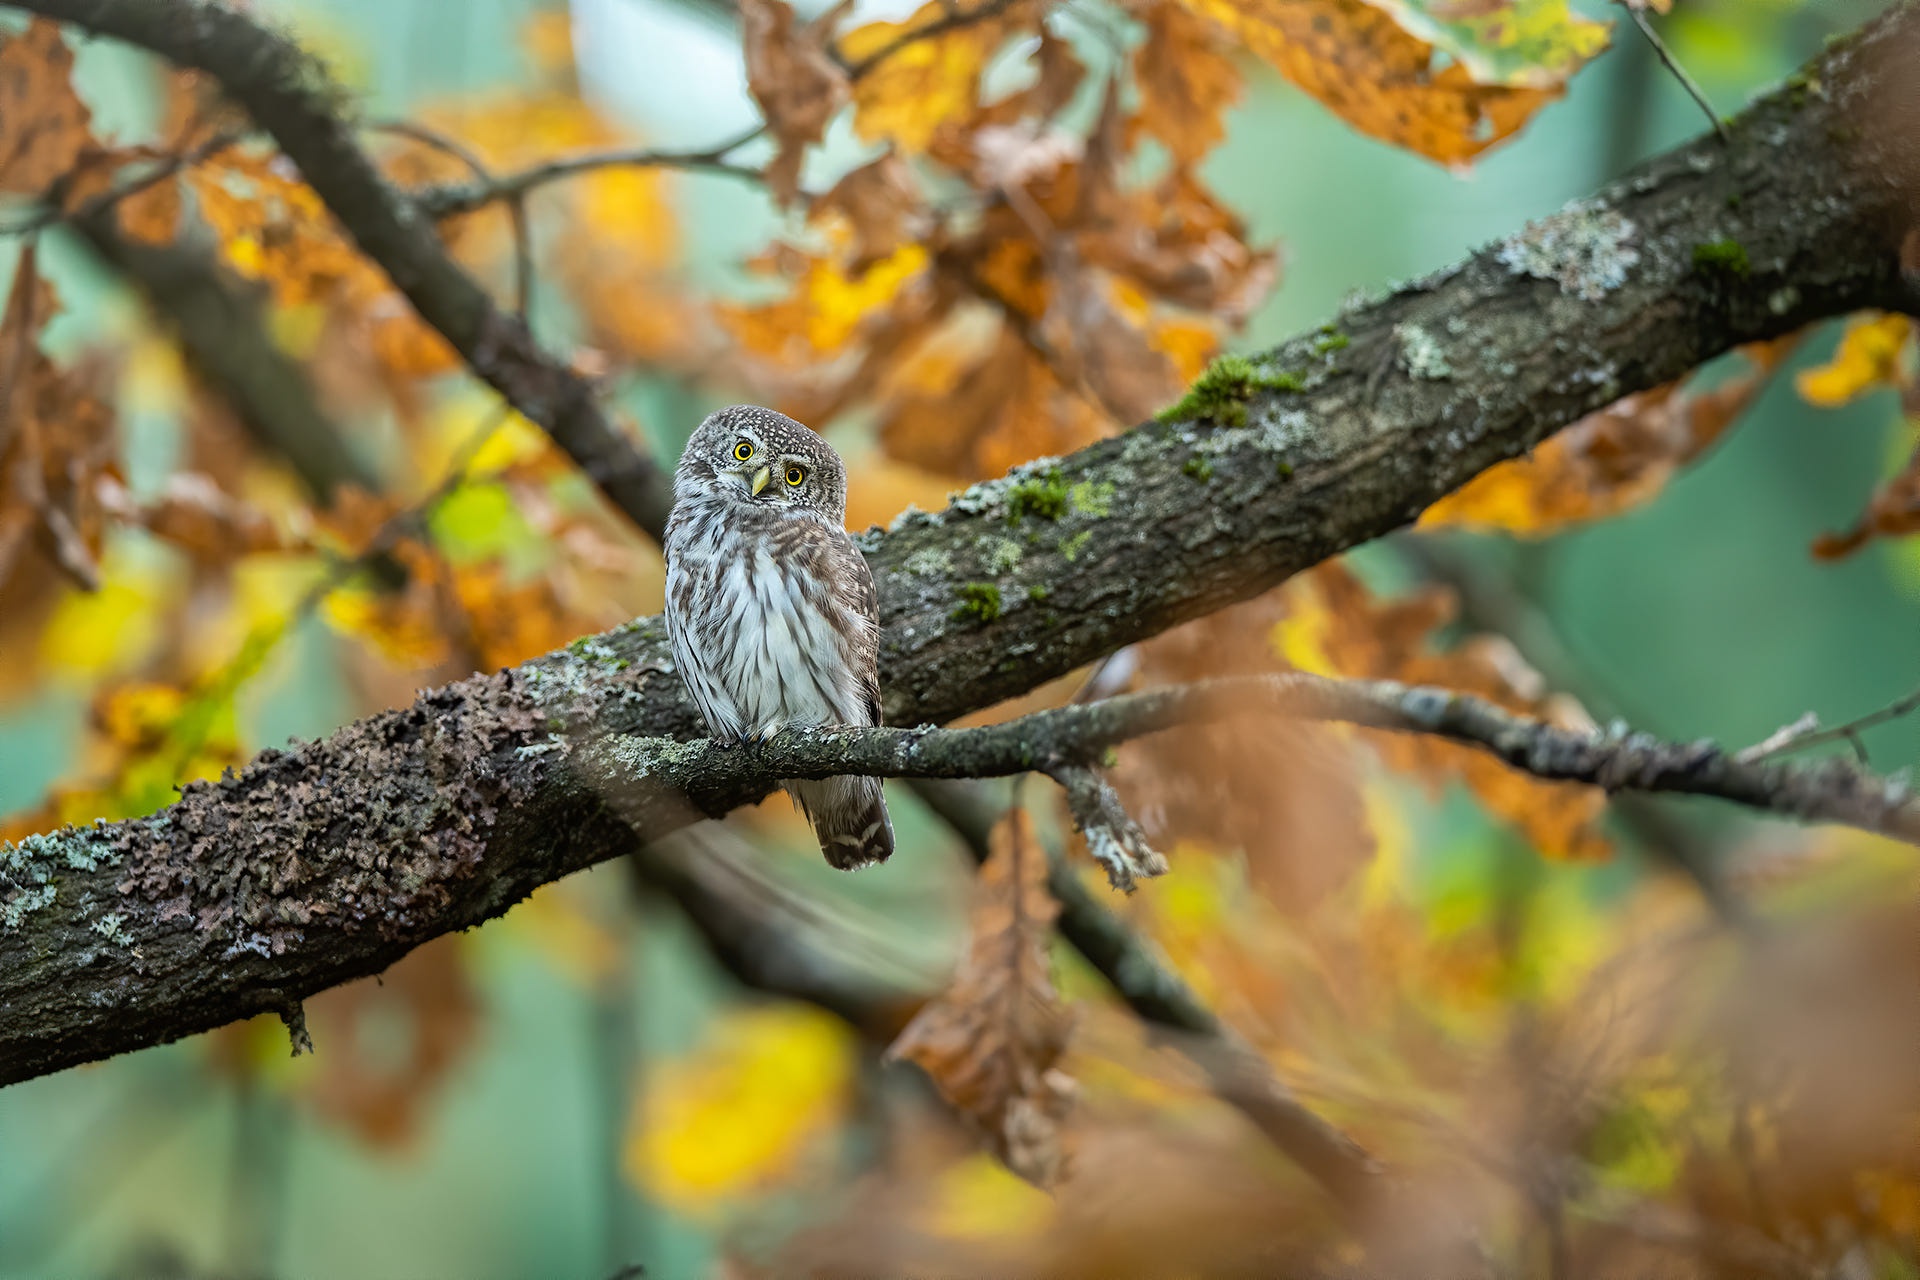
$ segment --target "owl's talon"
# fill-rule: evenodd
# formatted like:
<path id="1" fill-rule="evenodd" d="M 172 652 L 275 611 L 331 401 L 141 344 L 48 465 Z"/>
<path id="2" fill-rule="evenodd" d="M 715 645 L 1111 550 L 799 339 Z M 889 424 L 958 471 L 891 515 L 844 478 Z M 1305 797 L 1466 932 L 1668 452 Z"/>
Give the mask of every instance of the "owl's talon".
<path id="1" fill-rule="evenodd" d="M 712 740 L 717 747 L 723 750 L 732 750 L 741 744 L 744 739 L 734 736 L 725 736 L 714 734 Z"/>
<path id="2" fill-rule="evenodd" d="M 775 720 L 761 727 L 753 737 L 752 740 L 755 745 L 764 745 L 773 739 L 784 727 L 781 721 Z"/>

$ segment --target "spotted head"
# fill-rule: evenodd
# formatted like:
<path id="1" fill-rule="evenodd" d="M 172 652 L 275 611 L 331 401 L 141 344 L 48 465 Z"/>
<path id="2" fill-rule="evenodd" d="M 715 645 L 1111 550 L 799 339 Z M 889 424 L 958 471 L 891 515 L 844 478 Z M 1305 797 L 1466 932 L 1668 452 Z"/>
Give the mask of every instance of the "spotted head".
<path id="1" fill-rule="evenodd" d="M 704 497 L 739 503 L 773 513 L 819 517 L 838 527 L 844 522 L 846 498 L 845 466 L 837 453 L 817 432 L 784 415 L 759 406 L 735 405 L 710 414 L 690 437 L 674 475 L 676 500 Z"/>

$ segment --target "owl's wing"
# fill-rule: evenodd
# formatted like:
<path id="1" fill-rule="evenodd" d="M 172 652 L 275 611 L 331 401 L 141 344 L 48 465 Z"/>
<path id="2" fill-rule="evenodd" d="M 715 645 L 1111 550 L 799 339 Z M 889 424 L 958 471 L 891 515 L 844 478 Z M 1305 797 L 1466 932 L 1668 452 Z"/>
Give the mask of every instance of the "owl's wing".
<path id="1" fill-rule="evenodd" d="M 845 531 L 810 521 L 792 523 L 790 553 L 807 581 L 825 592 L 846 671 L 853 677 L 868 717 L 866 724 L 880 726 L 882 713 L 878 674 L 877 594 L 870 567 Z"/>

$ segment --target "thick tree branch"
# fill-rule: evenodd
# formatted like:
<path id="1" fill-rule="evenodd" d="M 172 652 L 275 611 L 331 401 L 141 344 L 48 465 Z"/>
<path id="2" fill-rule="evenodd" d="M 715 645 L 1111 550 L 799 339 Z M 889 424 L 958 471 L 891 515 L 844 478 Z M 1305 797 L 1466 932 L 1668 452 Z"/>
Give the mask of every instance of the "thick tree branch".
<path id="1" fill-rule="evenodd" d="M 890 723 L 940 722 L 1039 685 L 1119 647 L 1258 592 L 1331 555 L 1404 524 L 1435 498 L 1620 395 L 1662 384 L 1728 348 L 1889 299 L 1899 279 L 1895 247 L 1907 214 L 1870 153 L 1841 147 L 1893 41 L 1920 28 L 1911 3 L 1826 55 L 1795 88 L 1759 102 L 1731 125 L 1731 145 L 1709 138 L 1673 152 L 1544 223 L 1340 318 L 1351 346 L 1320 356 L 1311 332 L 1269 354 L 1265 368 L 1299 375 L 1304 391 L 1213 384 L 1196 411 L 969 490 L 939 515 L 915 515 L 862 540 L 881 588 L 883 690 Z M 268 752 L 230 779 L 188 787 L 177 804 L 149 818 L 41 837 L 0 853 L 0 1080 L 14 1080 L 195 1032 L 378 970 L 423 940 L 494 917 L 540 884 L 633 847 L 633 831 L 579 772 L 580 746 L 611 734 L 688 739 L 700 732 L 656 620 L 645 619 L 497 676 L 476 677 L 285 752 Z M 234 16 L 209 6 L 52 1 L 34 7 L 83 17 L 142 12 L 141 32 L 166 47 L 225 29 Z M 1672 759 L 1634 782 L 1715 776 L 1737 791 L 1745 779 L 1704 757 Z M 664 797 L 638 813 L 647 835 L 681 826 L 696 814 Z M 1727 254 L 1695 256 L 1694 247 L 1733 240 L 1748 270 L 1726 269 Z M 405 257 L 409 238 L 382 248 Z"/>
<path id="2" fill-rule="evenodd" d="M 586 379 L 538 347 L 525 325 L 504 311 L 450 255 L 427 215 L 382 176 L 356 141 L 343 105 L 343 93 L 315 57 L 250 15 L 209 0 L 6 0 L 7 6 L 39 14 L 137 45 L 178 64 L 209 72 L 274 139 L 366 255 L 380 266 L 426 321 L 442 334 L 475 372 L 553 439 L 636 525 L 658 537 L 671 502 L 670 488 L 662 471 L 604 416 Z"/>

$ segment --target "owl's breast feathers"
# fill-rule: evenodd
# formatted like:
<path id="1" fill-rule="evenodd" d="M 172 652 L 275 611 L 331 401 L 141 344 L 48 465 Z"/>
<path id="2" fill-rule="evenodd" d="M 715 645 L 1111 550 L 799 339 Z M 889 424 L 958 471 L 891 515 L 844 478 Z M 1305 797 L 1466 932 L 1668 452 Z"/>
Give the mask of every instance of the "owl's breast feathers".
<path id="1" fill-rule="evenodd" d="M 691 692 L 714 733 L 729 738 L 748 736 L 777 725 L 869 725 L 879 723 L 876 602 L 870 569 L 845 533 L 818 518 L 760 512 L 737 502 L 697 500 L 677 506 L 668 528 L 668 622 L 676 658 Z"/>

